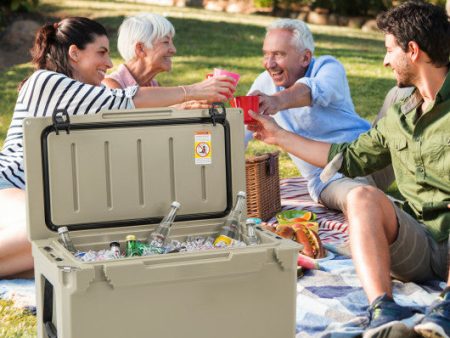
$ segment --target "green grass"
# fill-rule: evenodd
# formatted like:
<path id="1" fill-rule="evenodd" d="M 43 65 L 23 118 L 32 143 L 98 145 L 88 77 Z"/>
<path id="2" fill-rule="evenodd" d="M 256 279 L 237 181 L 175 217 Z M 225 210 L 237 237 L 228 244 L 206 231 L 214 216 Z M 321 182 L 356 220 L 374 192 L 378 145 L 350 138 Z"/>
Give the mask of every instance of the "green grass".
<path id="1" fill-rule="evenodd" d="M 0 300 L 0 337 L 5 338 L 36 337 L 36 317 L 28 311 L 16 308 L 12 301 Z"/>

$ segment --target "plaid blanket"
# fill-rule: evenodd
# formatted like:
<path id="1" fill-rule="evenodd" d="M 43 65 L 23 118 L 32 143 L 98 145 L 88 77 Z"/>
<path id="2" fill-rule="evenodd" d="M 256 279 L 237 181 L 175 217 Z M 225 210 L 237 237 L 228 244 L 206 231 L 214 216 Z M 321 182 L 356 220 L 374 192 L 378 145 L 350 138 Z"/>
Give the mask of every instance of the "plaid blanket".
<path id="1" fill-rule="evenodd" d="M 320 263 L 320 270 L 310 270 L 305 272 L 304 276 L 298 279 L 297 286 L 297 333 L 296 338 L 311 337 L 326 337 L 343 338 L 360 336 L 368 322 L 367 312 L 368 302 L 357 276 L 352 262 L 349 258 L 348 239 L 348 224 L 343 214 L 336 211 L 330 210 L 311 200 L 307 191 L 306 182 L 303 178 L 282 179 L 280 183 L 281 202 L 283 210 L 296 209 L 308 210 L 317 213 L 319 226 L 319 235 L 326 248 L 333 251 L 337 254 L 335 258 Z M 438 294 L 445 286 L 445 282 L 433 281 L 425 285 L 418 285 L 414 283 L 404 283 L 394 280 L 394 298 L 400 305 L 413 307 L 419 312 L 414 317 L 405 320 L 405 324 L 412 326 L 422 318 L 426 307 L 430 305 L 432 301 L 436 299 Z M 276 219 L 274 218 L 267 223 L 275 225 Z"/>

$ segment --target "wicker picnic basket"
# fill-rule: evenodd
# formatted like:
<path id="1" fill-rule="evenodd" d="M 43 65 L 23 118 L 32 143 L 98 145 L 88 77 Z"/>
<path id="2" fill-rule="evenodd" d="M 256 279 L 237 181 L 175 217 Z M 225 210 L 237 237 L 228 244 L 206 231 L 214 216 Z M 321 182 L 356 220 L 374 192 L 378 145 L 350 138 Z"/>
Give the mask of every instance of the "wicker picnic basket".
<path id="1" fill-rule="evenodd" d="M 265 221 L 271 218 L 281 209 L 280 198 L 279 175 L 279 166 L 278 161 L 279 151 L 258 156 L 246 158 L 246 179 L 247 201 L 247 217 L 258 217 Z"/>

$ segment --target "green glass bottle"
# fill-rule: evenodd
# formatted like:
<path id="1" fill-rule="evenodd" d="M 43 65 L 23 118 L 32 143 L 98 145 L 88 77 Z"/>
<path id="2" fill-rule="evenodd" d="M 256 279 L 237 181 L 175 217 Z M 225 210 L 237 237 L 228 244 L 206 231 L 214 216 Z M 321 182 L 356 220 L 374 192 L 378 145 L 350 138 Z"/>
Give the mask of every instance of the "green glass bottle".
<path id="1" fill-rule="evenodd" d="M 127 242 L 126 249 L 126 256 L 128 257 L 137 256 L 141 256 L 137 241 L 136 240 L 136 236 L 134 235 L 127 235 L 126 238 L 126 244 Z"/>

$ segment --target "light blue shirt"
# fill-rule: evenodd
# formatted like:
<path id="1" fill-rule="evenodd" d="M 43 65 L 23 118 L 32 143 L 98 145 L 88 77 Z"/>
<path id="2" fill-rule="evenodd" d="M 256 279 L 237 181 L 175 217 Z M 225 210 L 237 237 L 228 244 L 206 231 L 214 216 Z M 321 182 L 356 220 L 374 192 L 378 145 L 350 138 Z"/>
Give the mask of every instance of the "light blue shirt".
<path id="1" fill-rule="evenodd" d="M 370 124 L 355 113 L 345 72 L 343 65 L 332 56 L 323 56 L 312 59 L 304 77 L 299 79 L 296 83 L 303 83 L 311 89 L 312 106 L 293 108 L 281 111 L 274 115 L 275 120 L 282 128 L 311 139 L 331 143 L 341 143 L 351 141 L 370 128 Z M 308 190 L 313 200 L 318 201 L 321 192 L 331 182 L 342 177 L 341 173 L 337 174 L 330 180 L 324 183 L 318 178 L 323 169 L 311 165 L 294 156 L 289 155 L 301 173 L 308 181 Z M 266 70 L 256 78 L 249 92 L 259 90 L 269 96 L 286 88 L 276 86 Z M 246 130 L 246 143 L 253 136 Z"/>

